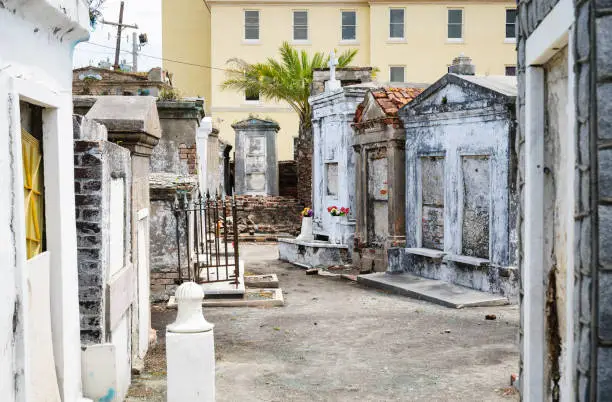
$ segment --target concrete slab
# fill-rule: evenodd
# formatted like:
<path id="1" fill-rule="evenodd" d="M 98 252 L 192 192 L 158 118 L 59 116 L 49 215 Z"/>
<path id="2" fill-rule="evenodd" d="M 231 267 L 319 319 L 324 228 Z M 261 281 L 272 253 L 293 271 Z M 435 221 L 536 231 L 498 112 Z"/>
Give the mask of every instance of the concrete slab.
<path id="1" fill-rule="evenodd" d="M 161 126 L 159 120 L 156 102 L 156 98 L 149 96 L 100 96 L 89 111 L 86 116 L 90 119 L 94 120 L 106 126 L 109 132 L 109 139 L 112 133 L 137 133 L 142 132 L 158 139 L 161 138 Z"/>
<path id="2" fill-rule="evenodd" d="M 238 285 L 229 281 L 217 282 L 213 282 L 201 284 L 202 289 L 204 290 L 205 298 L 219 296 L 231 296 L 233 295 L 239 297 L 245 294 L 246 290 L 245 284 L 243 279 L 241 278 Z"/>
<path id="3" fill-rule="evenodd" d="M 244 278 L 244 261 L 240 260 L 239 263 L 239 282 L 237 287 L 236 284 L 229 281 L 219 282 L 211 282 L 200 284 L 206 297 L 210 296 L 229 295 L 227 296 L 235 295 L 239 296 L 244 295 L 246 290 Z M 212 278 L 222 280 L 227 279 L 227 275 L 224 267 L 222 267 L 217 270 L 217 268 L 208 268 L 209 277 Z M 206 279 L 206 268 L 202 268 L 200 272 L 201 278 Z"/>
<path id="4" fill-rule="evenodd" d="M 240 298 L 230 299 L 204 299 L 202 303 L 202 307 L 278 307 L 284 305 L 284 299 L 282 289 L 278 288 L 273 288 L 271 289 L 248 289 L 244 295 Z M 173 309 L 177 308 L 175 296 L 171 296 L 166 306 Z"/>
<path id="5" fill-rule="evenodd" d="M 244 278 L 245 285 L 249 288 L 279 288 L 279 283 L 278 278 L 276 274 L 266 274 L 264 275 L 245 275 Z"/>
<path id="6" fill-rule="evenodd" d="M 423 278 L 409 274 L 372 273 L 358 276 L 357 281 L 365 285 L 389 291 L 414 298 L 424 300 L 452 308 L 496 306 L 509 304 L 508 298 L 502 296 L 490 294 L 447 283 L 442 281 Z"/>
<path id="7" fill-rule="evenodd" d="M 320 241 L 312 241 L 308 242 L 295 239 L 289 239 L 283 238 L 278 240 L 279 259 L 304 268 L 311 268 L 319 266 L 325 266 L 344 265 L 350 262 L 349 250 L 347 245 L 332 244 L 328 242 Z"/>

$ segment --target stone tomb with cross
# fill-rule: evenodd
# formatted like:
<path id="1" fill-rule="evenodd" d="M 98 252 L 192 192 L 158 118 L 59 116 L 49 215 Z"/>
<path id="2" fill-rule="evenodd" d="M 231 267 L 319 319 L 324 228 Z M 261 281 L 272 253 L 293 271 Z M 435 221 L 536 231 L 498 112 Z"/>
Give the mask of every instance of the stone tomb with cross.
<path id="1" fill-rule="evenodd" d="M 309 98 L 312 109 L 313 153 L 312 208 L 314 212 L 313 221 L 313 234 L 316 241 L 308 242 L 292 239 L 279 239 L 279 258 L 304 266 L 347 264 L 351 261 L 350 252 L 352 248 L 355 225 L 355 161 L 352 145 L 353 132 L 351 126 L 357 105 L 362 101 L 368 90 L 376 85 L 371 83 L 364 83 L 342 87 L 335 75 L 335 57 L 332 51 L 330 58 L 330 78 L 325 84 L 326 91 Z M 338 218 L 332 217 L 326 208 L 331 206 L 350 208 L 349 214 Z"/>

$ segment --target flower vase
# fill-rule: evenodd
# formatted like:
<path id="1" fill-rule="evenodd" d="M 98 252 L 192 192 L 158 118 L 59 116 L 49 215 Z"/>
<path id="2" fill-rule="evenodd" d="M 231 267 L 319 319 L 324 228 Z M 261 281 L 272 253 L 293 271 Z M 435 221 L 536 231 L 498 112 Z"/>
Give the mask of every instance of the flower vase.
<path id="1" fill-rule="evenodd" d="M 331 219 L 331 233 L 329 237 L 329 240 L 331 244 L 341 244 L 342 240 L 340 235 L 341 231 L 340 222 L 340 216 L 333 216 L 332 214 Z"/>
<path id="2" fill-rule="evenodd" d="M 299 235 L 296 239 L 297 240 L 308 241 L 312 241 L 314 238 L 312 230 L 312 226 L 313 218 L 311 217 L 302 217 L 301 230 L 300 234 Z"/>

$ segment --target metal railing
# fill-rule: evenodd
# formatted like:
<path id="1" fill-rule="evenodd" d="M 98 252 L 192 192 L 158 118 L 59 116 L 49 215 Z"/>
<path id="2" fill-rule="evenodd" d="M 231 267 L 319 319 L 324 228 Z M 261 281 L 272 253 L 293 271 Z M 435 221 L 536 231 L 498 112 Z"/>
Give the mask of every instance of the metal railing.
<path id="1" fill-rule="evenodd" d="M 175 198 L 173 209 L 176 227 L 175 231 L 177 251 L 178 282 L 193 281 L 197 283 L 230 282 L 238 287 L 240 275 L 239 268 L 239 240 L 237 210 L 235 197 L 220 196 L 216 194 L 212 197 L 208 191 L 205 197 L 198 191 L 196 199 L 190 201 L 187 193 L 179 190 Z"/>

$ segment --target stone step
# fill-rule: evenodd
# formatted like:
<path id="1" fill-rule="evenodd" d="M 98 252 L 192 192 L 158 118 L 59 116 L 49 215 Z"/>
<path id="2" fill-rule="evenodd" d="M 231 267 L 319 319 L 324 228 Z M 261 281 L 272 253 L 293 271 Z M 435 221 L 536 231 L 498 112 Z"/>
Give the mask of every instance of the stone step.
<path id="1" fill-rule="evenodd" d="M 428 279 L 405 273 L 397 274 L 383 273 L 378 273 L 366 274 L 357 276 L 357 281 L 365 285 L 389 291 L 410 297 L 431 302 L 452 308 L 497 306 L 509 304 L 509 300 L 505 297 L 491 294 L 479 291 L 437 280 Z"/>
<path id="2" fill-rule="evenodd" d="M 248 289 L 245 294 L 240 297 L 232 298 L 213 298 L 209 299 L 205 298 L 202 303 L 202 307 L 278 307 L 284 305 L 284 300 L 283 293 L 281 288 L 271 288 L 269 289 Z M 167 308 L 177 308 L 175 296 L 171 296 L 167 304 Z"/>
<path id="3" fill-rule="evenodd" d="M 225 295 L 228 296 L 241 296 L 245 294 L 246 290 L 244 276 L 245 269 L 243 260 L 239 260 L 239 281 L 238 286 L 230 281 L 214 282 L 200 284 L 206 297 L 213 297 Z M 204 281 L 207 277 L 206 272 L 208 269 L 210 279 L 217 279 L 217 268 L 202 268 L 200 272 L 201 277 Z M 219 274 L 218 279 L 222 280 L 227 278 L 225 267 L 218 268 Z M 231 267 L 230 275 L 233 274 L 233 267 Z"/>
<path id="4" fill-rule="evenodd" d="M 276 274 L 265 274 L 263 275 L 245 275 L 244 277 L 245 285 L 249 288 L 279 288 L 279 283 L 278 278 Z"/>

